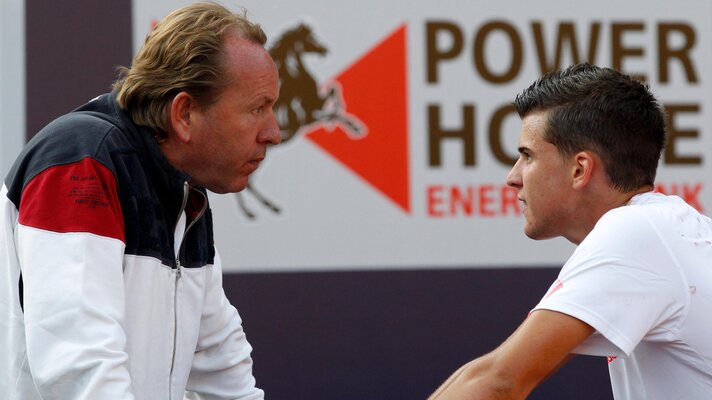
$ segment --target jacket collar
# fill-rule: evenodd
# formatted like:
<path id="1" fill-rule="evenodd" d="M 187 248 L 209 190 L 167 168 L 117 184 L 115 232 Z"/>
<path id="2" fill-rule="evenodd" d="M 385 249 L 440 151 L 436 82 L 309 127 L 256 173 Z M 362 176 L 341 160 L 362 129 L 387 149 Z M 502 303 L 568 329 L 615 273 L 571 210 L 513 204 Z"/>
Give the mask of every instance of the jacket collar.
<path id="1" fill-rule="evenodd" d="M 190 176 L 171 165 L 161 150 L 152 130 L 147 127 L 137 125 L 133 122 L 128 113 L 121 109 L 116 102 L 116 91 L 96 97 L 88 103 L 76 109 L 75 111 L 88 111 L 101 114 L 106 118 L 111 119 L 133 148 L 149 176 L 162 204 L 174 215 L 178 215 L 183 200 L 184 188 L 185 183 L 190 181 Z"/>

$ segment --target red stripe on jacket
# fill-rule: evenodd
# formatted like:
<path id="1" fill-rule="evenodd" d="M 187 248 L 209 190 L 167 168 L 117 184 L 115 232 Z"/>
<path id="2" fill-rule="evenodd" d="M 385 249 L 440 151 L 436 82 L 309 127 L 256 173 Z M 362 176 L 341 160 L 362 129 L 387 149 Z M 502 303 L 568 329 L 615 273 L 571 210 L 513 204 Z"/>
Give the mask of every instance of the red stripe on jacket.
<path id="1" fill-rule="evenodd" d="M 109 169 L 94 159 L 87 157 L 78 162 L 50 167 L 33 178 L 24 188 L 19 208 L 19 222 L 23 225 L 45 230 L 63 233 L 72 232 L 87 232 L 124 241 L 124 224 L 122 212 L 118 197 L 115 178 Z"/>

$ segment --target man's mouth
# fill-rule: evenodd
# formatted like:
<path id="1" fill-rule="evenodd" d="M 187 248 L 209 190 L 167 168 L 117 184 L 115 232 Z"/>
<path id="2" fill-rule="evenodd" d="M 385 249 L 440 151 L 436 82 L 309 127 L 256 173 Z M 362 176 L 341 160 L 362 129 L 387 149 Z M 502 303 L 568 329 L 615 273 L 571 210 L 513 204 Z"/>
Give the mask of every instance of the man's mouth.
<path id="1" fill-rule="evenodd" d="M 264 158 L 265 157 L 257 157 L 257 158 L 250 160 L 247 164 L 250 168 L 250 172 L 248 173 L 251 173 L 258 169 L 259 166 L 262 160 L 263 162 Z"/>

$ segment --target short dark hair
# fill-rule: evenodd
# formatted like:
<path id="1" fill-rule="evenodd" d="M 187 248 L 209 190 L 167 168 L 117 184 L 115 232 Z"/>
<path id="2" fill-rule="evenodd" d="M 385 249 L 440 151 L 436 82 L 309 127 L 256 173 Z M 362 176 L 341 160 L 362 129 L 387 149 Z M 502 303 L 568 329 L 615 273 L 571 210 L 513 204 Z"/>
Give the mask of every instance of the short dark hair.
<path id="1" fill-rule="evenodd" d="M 584 63 L 546 74 L 515 97 L 514 104 L 522 119 L 529 113 L 539 111 L 548 111 L 548 126 L 544 139 L 556 146 L 562 155 L 569 156 L 584 150 L 595 152 L 602 158 L 607 175 L 613 187 L 623 192 L 654 184 L 657 166 L 665 143 L 665 117 L 662 107 L 650 91 L 648 86 L 611 68 L 604 68 Z"/>

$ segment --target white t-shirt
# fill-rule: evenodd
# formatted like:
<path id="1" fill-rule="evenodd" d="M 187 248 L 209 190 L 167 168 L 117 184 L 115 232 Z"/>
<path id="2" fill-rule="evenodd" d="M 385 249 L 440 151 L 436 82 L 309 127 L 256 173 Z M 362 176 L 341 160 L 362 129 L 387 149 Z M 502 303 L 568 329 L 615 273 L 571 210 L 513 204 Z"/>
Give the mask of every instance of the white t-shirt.
<path id="1" fill-rule="evenodd" d="M 679 198 L 650 192 L 634 196 L 627 206 L 614 209 L 604 215 L 562 268 L 558 278 L 535 309 L 546 309 L 561 312 L 586 322 L 596 329 L 595 333 L 573 351 L 578 354 L 608 356 L 613 393 L 616 400 L 712 400 L 712 220 L 702 215 Z"/>

